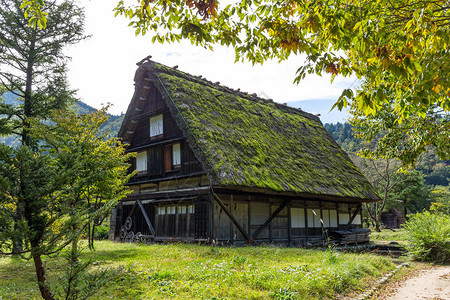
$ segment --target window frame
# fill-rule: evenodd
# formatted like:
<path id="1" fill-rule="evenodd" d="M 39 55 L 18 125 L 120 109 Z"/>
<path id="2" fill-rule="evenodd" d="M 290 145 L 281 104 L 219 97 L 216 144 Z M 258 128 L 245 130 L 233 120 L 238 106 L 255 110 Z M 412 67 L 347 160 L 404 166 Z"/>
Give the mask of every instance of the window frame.
<path id="1" fill-rule="evenodd" d="M 150 127 L 149 132 L 150 138 L 153 138 L 161 136 L 164 134 L 164 121 L 163 114 L 159 114 L 157 115 L 149 118 L 149 125 Z"/>
<path id="2" fill-rule="evenodd" d="M 141 151 L 137 152 L 136 157 L 136 170 L 140 176 L 141 173 L 142 174 L 147 174 L 148 170 L 148 154 L 147 150 L 143 150 L 145 151 Z M 142 160 L 143 158 L 144 163 L 139 163 L 141 158 Z M 146 168 L 144 169 L 140 169 L 140 166 L 144 166 Z"/>

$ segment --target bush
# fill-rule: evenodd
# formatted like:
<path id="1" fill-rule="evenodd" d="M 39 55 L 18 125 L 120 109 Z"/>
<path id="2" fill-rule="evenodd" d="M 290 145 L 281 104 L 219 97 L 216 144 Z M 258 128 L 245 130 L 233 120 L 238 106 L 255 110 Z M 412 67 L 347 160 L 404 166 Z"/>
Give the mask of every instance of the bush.
<path id="1" fill-rule="evenodd" d="M 109 226 L 107 225 L 99 225 L 101 226 L 96 226 L 95 229 L 94 238 L 97 240 L 107 240 L 109 237 Z"/>
<path id="2" fill-rule="evenodd" d="M 415 214 L 410 220 L 406 222 L 405 226 L 407 233 L 407 237 L 408 243 L 407 247 L 411 254 L 412 253 L 414 258 L 421 261 L 427 261 L 439 263 L 443 263 L 450 262 L 450 216 L 443 214 L 433 214 L 427 211 L 425 212 Z"/>

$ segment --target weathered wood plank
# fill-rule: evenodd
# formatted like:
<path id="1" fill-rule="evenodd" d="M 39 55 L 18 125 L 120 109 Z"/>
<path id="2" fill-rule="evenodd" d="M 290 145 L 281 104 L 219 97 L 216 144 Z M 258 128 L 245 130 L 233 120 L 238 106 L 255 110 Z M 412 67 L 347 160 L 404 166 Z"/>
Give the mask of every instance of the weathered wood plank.
<path id="1" fill-rule="evenodd" d="M 146 222 L 150 230 L 153 237 L 155 236 L 155 231 L 153 226 L 149 218 L 141 201 L 139 200 L 136 201 L 140 208 Z"/>
<path id="2" fill-rule="evenodd" d="M 214 198 L 221 207 L 223 210 L 229 217 L 233 222 L 233 223 L 238 229 L 244 237 L 248 243 L 249 242 L 252 240 L 248 234 L 245 230 L 238 222 L 233 215 L 227 208 L 220 198 L 216 195 L 218 194 L 213 193 L 213 196 Z"/>
<path id="3" fill-rule="evenodd" d="M 267 227 L 278 214 L 289 204 L 291 200 L 290 199 L 286 199 L 277 209 L 261 226 L 257 228 L 253 234 L 252 233 L 251 239 L 256 239 L 257 236 L 263 231 L 265 227 Z"/>

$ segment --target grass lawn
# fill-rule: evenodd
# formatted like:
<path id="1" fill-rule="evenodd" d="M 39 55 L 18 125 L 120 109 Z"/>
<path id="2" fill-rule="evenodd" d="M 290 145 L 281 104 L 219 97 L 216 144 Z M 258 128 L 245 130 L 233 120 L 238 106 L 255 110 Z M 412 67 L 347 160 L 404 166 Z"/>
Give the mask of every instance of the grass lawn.
<path id="1" fill-rule="evenodd" d="M 395 229 L 395 232 L 389 229 L 382 229 L 381 232 L 376 232 L 373 228 L 370 237 L 371 241 L 376 242 L 384 242 L 389 243 L 387 242 L 395 241 L 403 245 L 407 243 L 406 234 L 406 230 L 402 228 L 403 229 Z"/>
<path id="2" fill-rule="evenodd" d="M 108 268 L 121 270 L 118 276 L 99 291 L 93 298 L 98 299 L 316 299 L 333 298 L 338 295 L 363 290 L 376 279 L 391 271 L 395 266 L 391 258 L 368 254 L 340 253 L 329 250 L 273 247 L 213 247 L 188 244 L 156 244 L 152 245 L 115 243 L 107 241 L 96 242 L 96 251 L 87 251 L 84 256 L 94 260 L 93 268 Z M 34 299 L 40 296 L 36 282 L 32 262 L 9 257 L 0 258 L 0 299 Z M 54 284 L 64 268 L 64 259 L 60 258 L 45 258 L 49 282 Z"/>

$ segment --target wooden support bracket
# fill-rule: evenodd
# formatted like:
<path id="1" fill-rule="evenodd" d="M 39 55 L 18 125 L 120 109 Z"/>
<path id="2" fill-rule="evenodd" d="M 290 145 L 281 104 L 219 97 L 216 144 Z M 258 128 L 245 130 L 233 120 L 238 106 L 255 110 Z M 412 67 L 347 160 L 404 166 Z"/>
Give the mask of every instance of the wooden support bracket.
<path id="1" fill-rule="evenodd" d="M 248 234 L 245 230 L 239 223 L 235 218 L 231 212 L 230 212 L 222 201 L 217 195 L 218 194 L 213 193 L 214 198 L 228 216 L 232 221 L 233 223 L 241 233 L 243 235 L 247 242 L 250 242 L 251 240 L 250 236 Z"/>
<path id="2" fill-rule="evenodd" d="M 359 204 L 359 205 L 353 214 L 346 226 L 346 229 L 350 229 L 352 223 L 356 217 L 359 212 L 361 211 L 362 205 L 363 204 Z"/>
<path id="3" fill-rule="evenodd" d="M 141 201 L 139 200 L 136 201 L 140 208 L 147 224 L 151 232 L 151 236 L 153 237 L 155 236 L 155 232 L 154 227 L 153 227 L 151 222 L 145 210 Z"/>
<path id="4" fill-rule="evenodd" d="M 262 225 L 255 230 L 251 237 L 252 239 L 256 239 L 259 234 L 265 229 L 280 212 L 288 205 L 291 200 L 290 199 L 286 199 L 277 209 Z"/>

